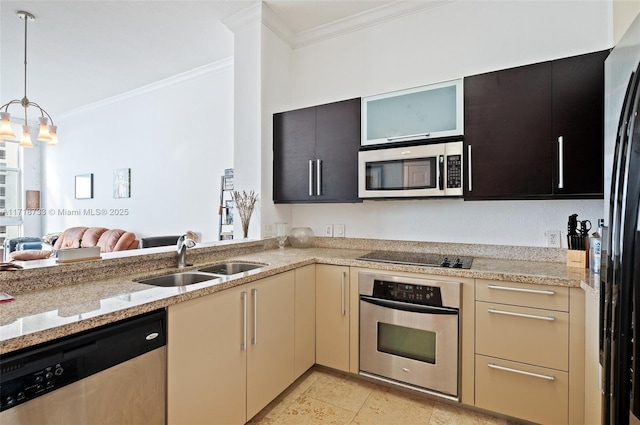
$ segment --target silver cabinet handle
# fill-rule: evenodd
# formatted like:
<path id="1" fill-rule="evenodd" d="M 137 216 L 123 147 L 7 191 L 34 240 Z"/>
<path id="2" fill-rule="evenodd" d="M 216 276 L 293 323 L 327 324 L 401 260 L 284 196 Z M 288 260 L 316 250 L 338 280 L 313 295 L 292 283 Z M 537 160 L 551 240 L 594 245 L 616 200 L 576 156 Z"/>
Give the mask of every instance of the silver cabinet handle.
<path id="1" fill-rule="evenodd" d="M 519 288 L 499 286 L 495 285 L 488 285 L 489 289 L 509 291 L 529 293 L 537 294 L 550 295 L 555 295 L 555 291 L 549 290 L 539 290 Z"/>
<path id="2" fill-rule="evenodd" d="M 322 162 L 320 159 L 316 159 L 316 196 L 321 196 L 322 194 Z"/>
<path id="3" fill-rule="evenodd" d="M 488 309 L 489 313 L 505 315 L 512 316 L 541 320 L 550 321 L 555 321 L 555 317 L 549 316 L 544 316 L 532 315 L 521 313 L 510 312 L 492 309 Z"/>
<path id="4" fill-rule="evenodd" d="M 551 375 L 543 375 L 525 371 L 505 367 L 496 365 L 492 363 L 488 363 L 488 367 L 494 369 L 500 370 L 508 372 L 520 374 L 537 378 L 553 381 L 555 380 L 555 377 Z"/>
<path id="5" fill-rule="evenodd" d="M 558 136 L 558 174 L 559 172 L 558 179 L 558 188 L 563 190 L 564 184 L 564 166 L 563 162 L 564 162 L 563 136 Z"/>
<path id="6" fill-rule="evenodd" d="M 341 275 L 341 313 L 343 316 L 346 315 L 345 291 L 345 284 L 346 272 L 342 272 Z"/>
<path id="7" fill-rule="evenodd" d="M 472 190 L 472 146 L 468 144 L 468 191 L 471 192 Z"/>
<path id="8" fill-rule="evenodd" d="M 243 291 L 242 293 L 241 291 L 241 298 L 243 302 L 243 338 L 241 344 L 241 351 L 246 351 L 247 347 L 247 293 Z"/>
<path id="9" fill-rule="evenodd" d="M 251 341 L 253 346 L 257 344 L 257 337 L 258 315 L 258 297 L 257 299 L 258 290 L 255 288 L 251 289 L 254 305 L 254 327 L 253 332 L 254 330 L 253 336 Z"/>
<path id="10" fill-rule="evenodd" d="M 393 136 L 387 137 L 387 141 L 395 141 L 399 140 L 416 138 L 429 137 L 431 133 L 420 133 L 418 134 L 407 135 L 401 136 Z"/>
<path id="11" fill-rule="evenodd" d="M 313 190 L 313 160 L 309 160 L 309 196 L 313 196 L 314 195 Z"/>

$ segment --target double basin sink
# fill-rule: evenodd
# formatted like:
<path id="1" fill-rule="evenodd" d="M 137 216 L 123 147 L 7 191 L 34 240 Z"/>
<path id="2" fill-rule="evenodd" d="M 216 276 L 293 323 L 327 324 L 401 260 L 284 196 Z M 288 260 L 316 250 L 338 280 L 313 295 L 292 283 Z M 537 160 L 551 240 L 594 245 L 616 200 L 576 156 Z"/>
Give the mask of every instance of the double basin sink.
<path id="1" fill-rule="evenodd" d="M 220 277 L 243 273 L 252 270 L 266 266 L 262 264 L 258 264 L 242 262 L 228 262 L 207 267 L 191 272 L 174 273 L 166 275 L 139 280 L 135 282 L 156 286 L 167 287 L 184 286 L 203 282 L 213 280 Z"/>

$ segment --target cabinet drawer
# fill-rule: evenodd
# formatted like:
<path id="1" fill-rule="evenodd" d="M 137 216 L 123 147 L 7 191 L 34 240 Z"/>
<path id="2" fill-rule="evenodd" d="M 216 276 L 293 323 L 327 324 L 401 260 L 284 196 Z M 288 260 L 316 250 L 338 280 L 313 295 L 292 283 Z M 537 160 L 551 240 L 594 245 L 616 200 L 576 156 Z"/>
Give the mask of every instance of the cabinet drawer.
<path id="1" fill-rule="evenodd" d="M 566 371 L 568 366 L 569 313 L 535 309 L 480 302 L 476 302 L 476 353 Z"/>
<path id="2" fill-rule="evenodd" d="M 562 311 L 569 312 L 569 288 L 563 287 L 520 283 L 512 282 L 501 282 L 477 279 L 476 282 L 476 300 L 513 305 Z"/>
<path id="3" fill-rule="evenodd" d="M 558 425 L 568 423 L 568 373 L 482 356 L 476 354 L 476 406 L 481 408 L 537 423 Z"/>

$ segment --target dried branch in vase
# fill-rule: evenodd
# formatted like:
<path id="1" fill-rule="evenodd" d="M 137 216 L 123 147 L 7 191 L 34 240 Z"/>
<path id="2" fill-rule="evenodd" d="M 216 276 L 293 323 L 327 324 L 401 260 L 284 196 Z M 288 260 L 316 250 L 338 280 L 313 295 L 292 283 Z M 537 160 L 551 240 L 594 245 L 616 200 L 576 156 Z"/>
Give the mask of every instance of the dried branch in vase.
<path id="1" fill-rule="evenodd" d="M 252 190 L 248 193 L 243 190 L 242 192 L 236 191 L 232 191 L 232 197 L 237 209 L 238 213 L 240 217 L 243 230 L 243 237 L 246 238 L 248 237 L 249 222 L 259 195 Z"/>

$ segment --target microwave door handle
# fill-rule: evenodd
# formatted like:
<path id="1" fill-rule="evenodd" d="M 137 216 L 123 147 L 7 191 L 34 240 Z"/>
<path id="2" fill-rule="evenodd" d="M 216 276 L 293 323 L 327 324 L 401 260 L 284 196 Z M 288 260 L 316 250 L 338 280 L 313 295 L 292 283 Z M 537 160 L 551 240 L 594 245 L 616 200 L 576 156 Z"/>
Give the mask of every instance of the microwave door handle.
<path id="1" fill-rule="evenodd" d="M 437 178 L 437 185 L 438 185 L 437 189 L 440 190 L 444 190 L 444 181 L 443 183 L 444 175 L 444 158 L 443 154 L 438 156 Z"/>
<path id="2" fill-rule="evenodd" d="M 360 301 L 365 302 L 382 307 L 390 308 L 396 310 L 425 314 L 444 315 L 458 315 L 458 309 L 451 308 L 430 306 L 403 302 L 390 300 L 386 300 L 368 296 L 360 295 Z"/>

